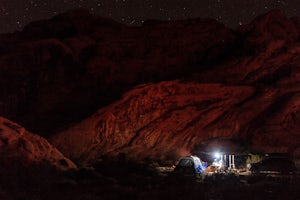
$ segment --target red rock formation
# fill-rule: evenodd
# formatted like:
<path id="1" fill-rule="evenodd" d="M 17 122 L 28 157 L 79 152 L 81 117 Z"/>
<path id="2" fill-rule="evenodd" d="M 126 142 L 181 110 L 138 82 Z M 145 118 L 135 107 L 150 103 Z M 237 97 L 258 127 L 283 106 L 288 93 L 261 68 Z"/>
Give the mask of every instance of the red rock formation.
<path id="1" fill-rule="evenodd" d="M 99 110 L 96 114 L 80 123 L 62 131 L 52 138 L 52 142 L 64 153 L 77 161 L 88 162 L 104 154 L 116 155 L 123 152 L 134 158 L 147 157 L 159 158 L 173 157 L 184 152 L 196 151 L 219 142 L 229 145 L 244 144 L 244 148 L 253 148 L 265 151 L 295 152 L 299 145 L 299 71 L 300 64 L 299 21 L 296 17 L 289 19 L 279 11 L 273 11 L 256 19 L 248 25 L 242 26 L 236 31 L 230 30 L 214 20 L 196 19 L 172 22 L 148 21 L 141 27 L 128 27 L 99 18 L 82 11 L 72 11 L 42 22 L 34 23 L 25 28 L 23 32 L 0 37 L 0 87 L 0 114 L 15 119 L 31 129 L 41 133 L 48 133 L 90 115 L 95 110 L 109 104 L 120 97 L 123 93 L 142 83 L 169 81 L 155 84 L 143 85 L 129 92 L 120 100 Z M 33 39 L 35 35 L 39 35 L 38 40 Z M 174 81 L 177 78 L 187 82 Z"/>
<path id="2" fill-rule="evenodd" d="M 22 168 L 33 167 L 38 167 L 50 169 L 65 170 L 76 169 L 76 165 L 71 161 L 67 158 L 62 155 L 57 149 L 50 144 L 42 137 L 31 133 L 27 131 L 21 126 L 2 117 L 0 117 L 0 165 L 1 171 L 5 170 L 6 171 L 11 169 L 14 170 L 14 167 Z"/>
<path id="3" fill-rule="evenodd" d="M 243 41 L 244 48 L 248 49 L 251 48 L 255 51 L 261 50 L 261 48 L 265 48 L 270 42 L 283 41 L 287 44 L 293 43 L 298 39 L 299 33 L 299 29 L 297 29 L 297 24 L 294 23 L 297 21 L 288 19 L 280 10 L 274 10 L 267 13 L 256 18 L 252 23 L 239 27 L 238 32 L 244 36 Z"/>
<path id="4" fill-rule="evenodd" d="M 297 23 L 297 19 L 295 16 L 291 21 L 279 11 L 276 10 L 261 16 L 254 20 L 251 24 L 240 27 L 239 31 L 242 36 L 242 45 L 241 54 L 246 54 L 219 65 L 211 70 L 208 70 L 198 76 L 196 76 L 199 81 L 207 83 L 208 82 L 224 82 L 232 84 L 250 84 L 273 85 L 281 79 L 292 77 L 293 81 L 298 81 L 294 79 L 298 76 L 299 70 L 299 57 L 300 51 L 299 34 L 300 32 Z M 280 30 L 272 30 L 275 25 Z M 255 52 L 247 53 L 251 49 Z"/>
<path id="5" fill-rule="evenodd" d="M 51 142 L 67 155 L 74 159 L 82 161 L 92 160 L 104 154 L 108 154 L 128 153 L 130 157 L 141 158 L 150 157 L 159 159 L 167 156 L 180 154 L 180 152 L 191 152 L 201 141 L 219 137 L 225 137 L 232 138 L 244 125 L 240 122 L 232 120 L 237 117 L 233 108 L 239 103 L 252 96 L 254 92 L 253 88 L 245 86 L 224 86 L 217 84 L 182 83 L 178 81 L 174 82 L 165 82 L 158 84 L 152 84 L 140 87 L 128 93 L 119 101 L 105 108 L 100 110 L 90 118 L 60 134 L 52 138 Z"/>
<path id="6" fill-rule="evenodd" d="M 178 81 L 141 86 L 124 95 L 122 99 L 107 107 L 100 110 L 91 117 L 54 136 L 50 141 L 69 157 L 81 162 L 92 161 L 105 154 L 114 155 L 124 153 L 133 158 L 140 159 L 148 157 L 156 159 L 172 158 L 192 152 L 205 149 L 216 140 L 218 144 L 226 146 L 227 141 L 238 141 L 235 145 L 246 144 L 241 150 L 252 149 L 268 152 L 287 152 L 299 146 L 300 142 L 299 110 L 300 106 L 299 89 L 281 90 L 274 88 L 259 89 L 248 86 L 230 86 L 215 84 L 186 83 Z M 216 146 L 211 147 L 220 148 Z"/>
<path id="7" fill-rule="evenodd" d="M 200 19 L 171 22 L 163 22 L 147 23 L 141 27 L 126 27 L 110 20 L 97 17 L 83 10 L 75 10 L 57 16 L 49 20 L 34 22 L 25 27 L 24 31 L 13 35 L 3 35 L 0 39 L 0 103 L 0 114 L 20 123 L 34 132 L 45 133 L 52 132 L 68 123 L 81 119 L 91 114 L 98 108 L 109 103 L 118 98 L 124 92 L 139 84 L 154 81 L 172 80 L 206 68 L 208 63 L 218 63 L 227 53 L 227 49 L 234 45 L 235 37 L 233 32 L 214 20 L 204 20 Z"/>

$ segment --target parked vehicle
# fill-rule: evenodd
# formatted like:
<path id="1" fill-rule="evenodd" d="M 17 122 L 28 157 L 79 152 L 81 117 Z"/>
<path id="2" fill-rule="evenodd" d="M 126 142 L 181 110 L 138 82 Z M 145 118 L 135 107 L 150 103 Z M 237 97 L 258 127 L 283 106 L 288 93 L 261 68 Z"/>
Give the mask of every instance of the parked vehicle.
<path id="1" fill-rule="evenodd" d="M 182 158 L 181 158 L 178 163 L 175 169 L 175 172 L 184 174 L 191 175 L 199 174 L 205 172 L 206 167 L 202 162 L 199 157 L 193 156 L 187 156 Z"/>
<path id="2" fill-rule="evenodd" d="M 252 163 L 248 165 L 248 169 L 253 173 L 266 173 L 268 172 L 273 173 L 271 172 L 288 173 L 294 172 L 297 170 L 295 165 L 293 161 L 290 159 L 286 157 L 269 157 L 271 158 L 266 158 L 266 159 L 256 163 Z"/>

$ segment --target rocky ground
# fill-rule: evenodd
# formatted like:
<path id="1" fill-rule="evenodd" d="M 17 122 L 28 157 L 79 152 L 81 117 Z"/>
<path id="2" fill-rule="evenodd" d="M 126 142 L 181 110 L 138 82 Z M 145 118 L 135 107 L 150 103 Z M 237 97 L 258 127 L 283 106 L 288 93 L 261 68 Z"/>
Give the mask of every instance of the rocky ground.
<path id="1" fill-rule="evenodd" d="M 49 179 L 39 179 L 35 178 L 30 180 L 19 180 L 8 188 L 3 184 L 0 195 L 1 199 L 39 199 L 37 200 L 68 199 L 88 200 L 97 199 L 177 199 L 216 199 L 220 200 L 231 199 L 280 199 L 295 200 L 299 199 L 300 194 L 298 189 L 300 185 L 300 178 L 286 176 L 278 177 L 250 176 L 240 176 L 233 174 L 217 174 L 206 176 L 201 179 L 189 176 L 176 175 L 172 173 L 162 174 L 147 165 L 127 162 L 110 162 L 106 161 L 97 167 L 86 169 L 82 169 L 79 171 L 56 175 Z"/>

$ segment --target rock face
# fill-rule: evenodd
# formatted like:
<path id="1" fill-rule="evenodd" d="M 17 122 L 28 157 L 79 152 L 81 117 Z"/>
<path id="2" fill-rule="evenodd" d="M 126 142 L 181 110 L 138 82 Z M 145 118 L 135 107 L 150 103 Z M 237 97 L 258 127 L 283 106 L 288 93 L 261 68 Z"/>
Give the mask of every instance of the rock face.
<path id="1" fill-rule="evenodd" d="M 208 63 L 217 63 L 226 57 L 228 48 L 234 45 L 235 41 L 234 32 L 223 25 L 213 20 L 206 20 L 200 19 L 172 22 L 149 21 L 141 27 L 127 27 L 107 19 L 100 18 L 90 14 L 84 10 L 75 10 L 57 16 L 49 20 L 30 23 L 23 32 L 0 36 L 0 114 L 20 123 L 30 130 L 35 132 L 49 134 L 71 122 L 82 119 L 93 113 L 100 107 L 108 104 L 120 97 L 122 93 L 141 83 L 162 81 L 175 79 L 209 67 Z"/>
<path id="2" fill-rule="evenodd" d="M 251 149 L 269 152 L 288 152 L 295 156 L 299 150 L 300 66 L 299 19 L 296 17 L 289 19 L 280 12 L 276 10 L 256 18 L 253 22 L 234 31 L 213 20 L 205 19 L 196 19 L 172 22 L 148 21 L 141 27 L 127 27 L 109 20 L 100 18 L 81 10 L 76 10 L 55 17 L 49 20 L 30 24 L 21 33 L 0 36 L 0 114 L 7 116 L 23 124 L 31 130 L 49 135 L 53 132 L 58 133 L 51 137 L 51 142 L 67 156 L 79 162 L 90 162 L 104 155 L 112 155 L 125 154 L 136 159 L 148 157 L 157 159 L 172 158 L 185 154 L 212 148 L 217 144 L 223 148 L 240 150 Z M 85 118 L 80 124 L 75 122 Z M 99 111 L 92 115 L 95 110 Z"/>
<path id="3" fill-rule="evenodd" d="M 52 143 L 68 156 L 81 162 L 92 161 L 105 154 L 116 155 L 124 153 L 133 158 L 138 159 L 147 158 L 158 159 L 173 158 L 189 153 L 207 149 L 208 145 L 216 140 L 220 140 L 221 147 L 227 141 L 236 141 L 240 144 L 245 144 L 241 150 L 252 149 L 266 151 L 284 151 L 293 150 L 300 144 L 299 125 L 299 114 L 300 105 L 299 86 L 296 92 L 273 89 L 262 90 L 249 86 L 230 86 L 218 84 L 210 84 L 188 83 L 177 81 L 145 85 L 133 90 L 125 95 L 122 99 L 107 107 L 99 110 L 96 114 L 64 132 L 58 134 L 51 139 Z"/>
<path id="4" fill-rule="evenodd" d="M 241 26 L 238 28 L 238 32 L 243 35 L 243 44 L 245 48 L 249 50 L 258 51 L 265 47 L 270 43 L 276 41 L 284 41 L 284 43 L 289 44 L 294 42 L 298 39 L 299 35 L 299 27 L 296 18 L 292 19 L 288 19 L 280 10 L 274 10 L 258 17 L 251 23 L 247 25 Z"/>
<path id="5" fill-rule="evenodd" d="M 99 111 L 91 117 L 52 138 L 51 142 L 67 155 L 74 159 L 81 161 L 92 160 L 104 154 L 112 154 L 125 153 L 136 158 L 152 157 L 161 159 L 166 156 L 176 155 L 181 152 L 191 152 L 201 140 L 207 140 L 217 137 L 231 137 L 238 132 L 245 122 L 234 122 L 233 120 L 238 114 L 234 112 L 234 107 L 248 98 L 253 95 L 254 91 L 253 87 L 243 86 L 224 86 L 216 84 L 182 83 L 178 81 L 172 82 L 164 82 L 157 84 L 149 84 L 133 90 L 125 95 L 121 100 Z"/>
<path id="6" fill-rule="evenodd" d="M 65 170 L 76 169 L 76 165 L 71 161 L 65 157 L 54 147 L 41 137 L 37 135 L 31 133 L 27 131 L 21 126 L 2 117 L 0 117 L 0 168 L 6 171 L 11 169 L 15 167 L 22 168 L 32 167 L 51 168 L 58 170 Z"/>
<path id="7" fill-rule="evenodd" d="M 138 159 L 147 157 L 161 159 L 178 156 L 207 149 L 220 148 L 226 148 L 230 150 L 250 150 L 268 152 L 288 152 L 294 155 L 300 145 L 299 124 L 299 114 L 300 104 L 299 93 L 300 57 L 299 30 L 294 17 L 293 20 L 287 19 L 280 11 L 273 11 L 256 19 L 250 24 L 239 28 L 237 33 L 242 41 L 241 46 L 237 47 L 243 53 L 233 52 L 234 57 L 216 65 L 211 69 L 206 69 L 200 73 L 194 72 L 192 76 L 183 82 L 175 81 L 144 85 L 125 94 L 122 99 L 109 106 L 99 110 L 91 117 L 51 138 L 52 142 L 68 156 L 82 162 L 91 161 L 106 154 L 113 155 L 123 154 Z"/>

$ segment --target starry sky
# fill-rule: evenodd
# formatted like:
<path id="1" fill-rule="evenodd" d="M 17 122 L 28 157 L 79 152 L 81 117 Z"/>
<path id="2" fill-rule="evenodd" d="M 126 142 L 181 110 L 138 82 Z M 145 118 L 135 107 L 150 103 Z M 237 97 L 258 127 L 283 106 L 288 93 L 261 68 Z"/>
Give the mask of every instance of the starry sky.
<path id="1" fill-rule="evenodd" d="M 300 0 L 0 0 L 0 33 L 14 32 L 16 30 L 21 30 L 27 24 L 32 21 L 43 19 L 47 19 L 67 10 L 77 8 L 85 8 L 100 16 L 111 18 L 117 21 L 133 26 L 142 24 L 146 19 L 154 19 L 171 20 L 191 18 L 204 17 L 214 18 L 232 28 L 234 28 L 240 24 L 248 23 L 258 15 L 266 12 L 271 9 L 278 8 L 285 12 L 289 16 L 300 15 Z"/>

